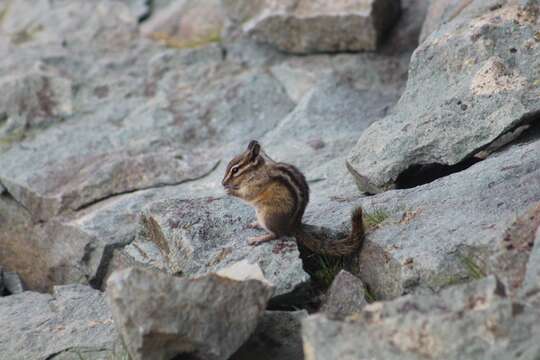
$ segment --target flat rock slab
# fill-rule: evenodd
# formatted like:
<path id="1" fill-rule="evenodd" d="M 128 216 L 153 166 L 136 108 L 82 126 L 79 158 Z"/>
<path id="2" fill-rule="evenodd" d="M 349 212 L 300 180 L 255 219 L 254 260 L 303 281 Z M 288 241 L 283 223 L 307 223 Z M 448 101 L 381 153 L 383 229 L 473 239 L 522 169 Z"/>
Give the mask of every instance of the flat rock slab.
<path id="1" fill-rule="evenodd" d="M 0 298 L 0 353 L 3 359 L 17 360 L 40 359 L 76 359 L 77 352 L 85 355 L 89 359 L 104 359 L 113 354 L 118 335 L 114 327 L 113 321 L 103 293 L 83 285 L 56 286 L 52 295 L 26 291 L 20 294 Z M 72 357 L 67 357 L 70 352 Z"/>
<path id="2" fill-rule="evenodd" d="M 219 270 L 231 264 L 244 259 L 252 263 L 259 264 L 265 276 L 276 288 L 277 295 L 289 292 L 297 285 L 307 280 L 308 276 L 304 271 L 294 239 L 281 239 L 253 247 L 247 244 L 247 238 L 261 233 L 262 231 L 248 228 L 248 224 L 254 221 L 254 210 L 233 198 L 203 198 L 201 199 L 176 199 L 153 202 L 143 209 L 139 236 L 134 245 L 139 251 L 137 258 L 150 260 L 154 258 L 155 264 L 164 264 L 162 269 L 173 274 L 191 275 L 202 274 Z M 144 244 L 150 242 L 159 249 L 159 253 L 144 250 Z M 158 254 L 161 259 L 155 259 Z M 137 250 L 132 248 L 133 253 Z"/>
<path id="3" fill-rule="evenodd" d="M 379 359 L 424 359 L 428 358 L 445 359 L 509 359 L 519 357 L 526 359 L 536 359 L 540 354 L 540 347 L 536 338 L 540 332 L 540 316 L 533 308 L 514 303 L 504 295 L 504 287 L 491 276 L 486 279 L 462 286 L 455 286 L 435 296 L 404 297 L 390 302 L 378 302 L 367 306 L 362 313 L 342 321 L 332 321 L 321 315 L 314 315 L 305 319 L 302 324 L 305 355 L 307 360 L 347 360 L 368 358 Z"/>
<path id="4" fill-rule="evenodd" d="M 211 161 L 203 155 L 199 155 L 172 149 L 168 151 L 162 148 L 159 152 L 150 151 L 141 149 L 135 150 L 128 149 L 94 154 L 80 154 L 56 161 L 52 160 L 45 164 L 39 173 L 28 172 L 31 163 L 38 163 L 35 153 L 13 149 L 14 153 L 8 152 L 1 162 L 0 180 L 8 190 L 32 215 L 37 220 L 46 220 L 62 212 L 78 210 L 84 206 L 111 196 L 152 187 L 177 184 L 201 177 L 210 171 L 216 163 Z"/>
<path id="5" fill-rule="evenodd" d="M 107 293 L 117 327 L 132 359 L 169 359 L 181 354 L 185 356 L 194 356 L 198 359 L 226 359 L 240 347 L 256 328 L 258 320 L 263 314 L 268 300 L 272 293 L 272 288 L 265 283 L 258 280 L 250 279 L 239 281 L 213 274 L 197 278 L 179 278 L 165 274 L 146 271 L 139 268 L 130 268 L 114 273 L 109 279 L 107 285 Z"/>
<path id="6" fill-rule="evenodd" d="M 278 1 L 273 0 L 259 1 L 231 0 L 224 3 L 231 17 L 240 22 L 242 31 L 260 41 L 269 43 L 284 51 L 301 54 L 323 52 L 336 52 L 370 50 L 375 50 L 386 32 L 396 21 L 400 12 L 400 0 L 347 0 L 335 2 L 302 0 L 298 1 L 294 0 Z M 237 10 L 243 8 L 239 14 Z"/>
<path id="7" fill-rule="evenodd" d="M 535 37 L 540 29 L 537 3 L 526 9 L 510 4 L 502 5 L 494 0 L 488 0 L 466 8 L 453 20 L 435 32 L 417 48 L 411 59 L 407 88 L 391 115 L 375 123 L 362 133 L 355 147 L 349 154 L 348 163 L 361 191 L 375 193 L 401 186 L 399 176 L 408 170 L 411 176 L 422 166 L 432 164 L 447 166 L 459 165 L 474 156 L 483 158 L 512 139 L 520 126 L 538 126 L 538 114 L 540 107 L 538 97 L 540 85 L 536 71 L 540 65 L 540 47 Z"/>
<path id="8" fill-rule="evenodd" d="M 361 200 L 361 204 L 367 214 L 381 214 L 383 220 L 369 236 L 360 257 L 360 278 L 374 291 L 376 298 L 383 299 L 397 297 L 404 293 L 422 288 L 426 290 L 437 290 L 445 286 L 479 276 L 487 272 L 490 256 L 504 246 L 504 239 L 507 229 L 514 221 L 517 214 L 522 214 L 540 200 L 540 140 L 529 143 L 516 145 L 463 171 L 413 189 L 391 191 Z"/>

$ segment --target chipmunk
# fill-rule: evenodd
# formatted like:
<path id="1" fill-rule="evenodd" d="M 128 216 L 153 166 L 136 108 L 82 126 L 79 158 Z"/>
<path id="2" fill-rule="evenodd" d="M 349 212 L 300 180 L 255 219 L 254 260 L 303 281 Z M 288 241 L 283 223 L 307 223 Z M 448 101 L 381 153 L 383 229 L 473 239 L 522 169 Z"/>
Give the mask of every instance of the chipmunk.
<path id="1" fill-rule="evenodd" d="M 261 148 L 260 144 L 256 141 L 251 141 L 245 151 L 231 160 L 228 165 L 222 183 L 228 195 L 240 198 L 255 208 L 258 225 L 267 231 L 267 234 L 249 239 L 248 244 L 253 245 L 276 239 L 282 236 L 294 236 L 298 242 L 312 251 L 321 254 L 335 256 L 349 255 L 360 249 L 364 236 L 364 229 L 362 217 L 362 208 L 357 208 L 352 215 L 352 231 L 350 235 L 342 239 L 332 241 L 305 231 L 302 218 L 309 200 L 309 188 L 304 176 L 297 168 L 292 165 L 272 160 Z M 259 227 L 254 222 L 250 227 Z"/>

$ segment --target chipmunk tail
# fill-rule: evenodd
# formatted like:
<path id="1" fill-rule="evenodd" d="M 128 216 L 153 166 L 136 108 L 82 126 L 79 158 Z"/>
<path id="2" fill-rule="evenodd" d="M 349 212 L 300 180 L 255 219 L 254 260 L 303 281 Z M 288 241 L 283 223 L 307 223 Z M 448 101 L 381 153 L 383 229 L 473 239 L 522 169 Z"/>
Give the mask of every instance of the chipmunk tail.
<path id="1" fill-rule="evenodd" d="M 356 244 L 358 252 L 362 248 L 364 241 L 365 234 L 365 230 L 363 220 L 363 210 L 361 207 L 357 207 L 353 212 L 351 217 L 352 229 L 350 236 L 352 243 Z"/>

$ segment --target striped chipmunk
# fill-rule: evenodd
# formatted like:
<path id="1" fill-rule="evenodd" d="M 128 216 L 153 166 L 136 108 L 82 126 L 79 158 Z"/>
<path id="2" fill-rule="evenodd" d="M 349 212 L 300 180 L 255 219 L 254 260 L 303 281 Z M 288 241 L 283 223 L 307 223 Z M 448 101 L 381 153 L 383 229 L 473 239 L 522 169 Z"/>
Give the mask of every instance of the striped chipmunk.
<path id="1" fill-rule="evenodd" d="M 305 227 L 302 223 L 302 218 L 309 200 L 309 187 L 303 174 L 294 166 L 286 163 L 276 162 L 266 155 L 257 141 L 251 141 L 245 151 L 231 160 L 228 165 L 222 183 L 228 195 L 237 197 L 254 207 L 256 211 L 257 221 L 249 225 L 254 228 L 261 226 L 268 234 L 248 239 L 249 245 L 255 245 L 284 236 L 294 236 L 296 241 L 315 253 L 333 256 L 345 256 L 360 250 L 364 236 L 364 230 L 361 207 L 355 209 L 352 215 L 352 230 L 349 236 L 339 239 L 328 239 L 306 231 Z"/>

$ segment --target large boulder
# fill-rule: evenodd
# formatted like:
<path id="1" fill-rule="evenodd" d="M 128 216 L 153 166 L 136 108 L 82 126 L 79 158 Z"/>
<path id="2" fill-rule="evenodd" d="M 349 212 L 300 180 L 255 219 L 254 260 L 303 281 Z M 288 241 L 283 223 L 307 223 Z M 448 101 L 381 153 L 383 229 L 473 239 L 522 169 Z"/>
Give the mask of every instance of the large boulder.
<path id="1" fill-rule="evenodd" d="M 540 200 L 540 141 L 535 141 L 515 145 L 463 171 L 412 189 L 390 191 L 352 203 L 362 205 L 368 216 L 378 215 L 373 219 L 378 225 L 369 236 L 360 257 L 360 277 L 366 283 L 379 299 L 396 297 L 408 292 L 423 290 L 432 291 L 453 284 L 482 276 L 498 268 L 495 264 L 498 260 L 503 268 L 505 263 L 517 268 L 517 258 L 514 252 L 505 260 L 498 255 L 505 249 L 505 237 L 517 214 L 524 213 Z M 523 251 L 529 249 L 525 240 Z"/>
<path id="2" fill-rule="evenodd" d="M 212 274 L 197 278 L 179 278 L 164 274 L 146 271 L 138 268 L 130 268 L 114 273 L 108 280 L 107 292 L 115 323 L 133 360 L 156 358 L 170 359 L 177 355 L 193 356 L 199 359 L 227 359 L 247 340 L 256 327 L 259 319 L 264 313 L 266 304 L 272 293 L 272 288 L 258 276 L 254 279 L 251 270 L 243 274 L 234 273 L 234 279 L 222 275 Z"/>
<path id="3" fill-rule="evenodd" d="M 256 235 L 258 231 L 247 227 L 255 219 L 253 210 L 236 199 L 211 197 L 198 199 L 171 199 L 148 204 L 143 210 L 141 224 L 136 242 L 127 249 L 132 257 L 152 266 L 151 260 L 156 268 L 172 274 L 198 275 L 219 270 L 241 260 L 247 260 L 260 266 L 267 279 L 275 286 L 277 296 L 291 291 L 297 284 L 307 281 L 308 276 L 304 271 L 294 239 L 283 239 L 266 243 L 255 247 L 247 244 L 247 237 Z M 151 250 L 157 248 L 157 252 Z"/>
<path id="4" fill-rule="evenodd" d="M 398 187 L 408 187 L 428 182 L 435 177 L 465 168 L 472 162 L 484 158 L 516 137 L 527 127 L 537 127 L 540 105 L 538 99 L 539 83 L 536 74 L 540 59 L 540 49 L 536 35 L 540 29 L 537 3 L 532 2 L 529 7 L 522 7 L 512 2 L 504 3 L 494 0 L 470 3 L 455 18 L 442 26 L 417 48 L 411 59 L 407 87 L 392 114 L 375 123 L 362 133 L 355 147 L 349 154 L 348 165 L 361 191 L 375 193 Z"/>
<path id="5" fill-rule="evenodd" d="M 89 287 L 81 285 L 56 286 L 52 295 L 26 291 L 20 294 L 0 298 L 0 352 L 2 359 L 18 360 L 39 359 L 68 359 L 73 360 L 82 358 L 94 360 L 112 358 L 118 347 L 117 342 L 119 338 L 114 326 L 110 311 L 106 303 L 103 293 Z"/>
<path id="6" fill-rule="evenodd" d="M 453 287 L 433 296 L 408 296 L 389 302 L 378 302 L 367 306 L 362 313 L 348 318 L 344 321 L 329 320 L 323 315 L 312 315 L 303 321 L 302 331 L 304 342 L 305 359 L 344 360 L 364 358 L 385 359 L 424 359 L 428 358 L 447 359 L 507 359 L 519 357 L 526 359 L 536 359 L 540 354 L 540 347 L 537 340 L 540 329 L 539 315 L 537 311 L 520 303 L 514 303 L 505 296 L 504 287 L 493 276 L 489 278 L 462 286 Z"/>
<path id="7" fill-rule="evenodd" d="M 335 52 L 370 50 L 375 50 L 388 30 L 395 22 L 400 12 L 400 0 L 350 0 L 335 2 L 313 1 L 305 0 L 297 1 L 293 0 L 281 1 L 268 0 L 262 1 L 226 0 L 224 4 L 227 12 L 233 23 L 237 23 L 241 32 L 249 35 L 260 41 L 269 43 L 285 51 L 294 53 Z"/>

